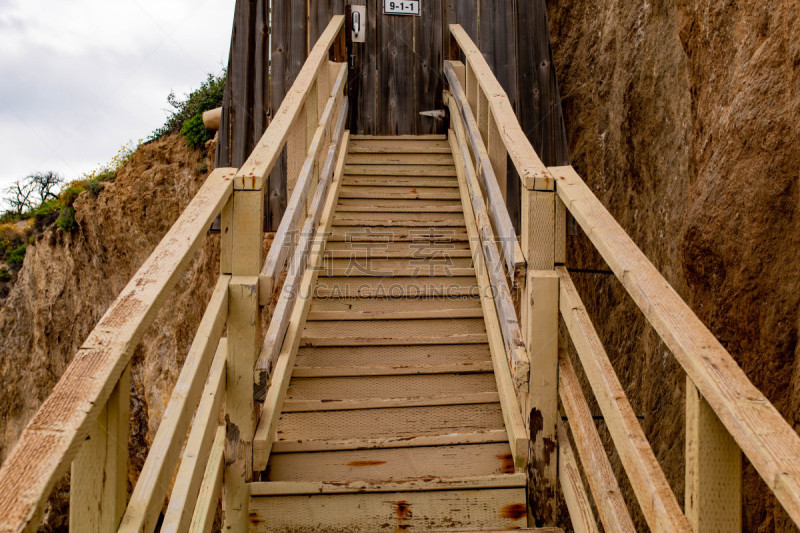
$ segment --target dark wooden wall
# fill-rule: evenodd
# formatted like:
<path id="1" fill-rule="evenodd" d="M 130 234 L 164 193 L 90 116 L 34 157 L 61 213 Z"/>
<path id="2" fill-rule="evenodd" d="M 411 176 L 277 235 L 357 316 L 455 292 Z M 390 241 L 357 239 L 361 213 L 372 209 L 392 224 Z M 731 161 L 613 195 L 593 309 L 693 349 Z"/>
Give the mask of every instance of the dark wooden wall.
<path id="1" fill-rule="evenodd" d="M 351 114 L 349 123 L 352 133 L 387 135 L 444 133 L 444 121 L 419 115 L 423 111 L 443 109 L 442 92 L 444 85 L 442 72 L 443 50 L 448 37 L 447 24 L 460 23 L 476 43 L 507 93 L 526 133 L 545 164 L 551 166 L 569 164 L 565 130 L 550 46 L 545 0 L 421 0 L 422 17 L 383 16 L 383 0 L 237 0 L 222 123 L 217 151 L 217 165 L 240 167 L 254 146 L 300 70 L 309 51 L 334 14 L 346 14 L 348 4 L 367 6 L 367 43 L 350 44 L 349 94 Z M 285 156 L 278 163 L 270 178 L 266 225 L 276 229 L 286 205 Z M 510 186 L 508 202 L 513 221 L 519 222 L 519 189 Z M 509 163 L 509 183 L 519 183 Z"/>

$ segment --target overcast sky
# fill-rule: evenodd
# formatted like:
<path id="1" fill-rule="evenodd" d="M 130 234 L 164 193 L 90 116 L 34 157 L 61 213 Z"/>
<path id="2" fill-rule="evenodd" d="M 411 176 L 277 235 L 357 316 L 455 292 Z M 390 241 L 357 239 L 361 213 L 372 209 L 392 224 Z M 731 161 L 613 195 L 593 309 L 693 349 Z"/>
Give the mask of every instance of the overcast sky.
<path id="1" fill-rule="evenodd" d="M 167 95 L 172 89 L 179 96 L 200 85 L 208 73 L 218 74 L 227 63 L 235 0 L 0 0 L 0 190 L 33 171 L 56 170 L 70 180 L 110 160 L 125 142 L 145 138 L 166 120 Z"/>

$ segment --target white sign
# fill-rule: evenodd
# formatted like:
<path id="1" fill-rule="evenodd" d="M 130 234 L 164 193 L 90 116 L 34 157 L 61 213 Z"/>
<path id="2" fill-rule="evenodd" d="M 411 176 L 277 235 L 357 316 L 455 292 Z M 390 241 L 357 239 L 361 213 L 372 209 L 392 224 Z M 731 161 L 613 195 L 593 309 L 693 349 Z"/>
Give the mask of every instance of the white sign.
<path id="1" fill-rule="evenodd" d="M 420 0 L 384 0 L 384 14 L 399 15 L 420 15 Z"/>

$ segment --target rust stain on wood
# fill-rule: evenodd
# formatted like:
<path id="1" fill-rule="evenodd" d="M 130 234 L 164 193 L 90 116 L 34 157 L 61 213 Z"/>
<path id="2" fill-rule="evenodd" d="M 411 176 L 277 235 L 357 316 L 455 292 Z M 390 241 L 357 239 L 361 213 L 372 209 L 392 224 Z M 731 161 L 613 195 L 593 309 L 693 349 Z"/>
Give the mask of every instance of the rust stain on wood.
<path id="1" fill-rule="evenodd" d="M 518 520 L 528 515 L 525 503 L 518 503 L 516 504 L 510 504 L 503 507 L 500 512 L 500 517 L 513 520 Z"/>
<path id="2" fill-rule="evenodd" d="M 511 453 L 507 454 L 502 454 L 497 456 L 501 461 L 501 469 L 502 473 L 507 474 L 511 474 L 515 473 L 515 468 L 514 459 Z"/>
<path id="3" fill-rule="evenodd" d="M 353 467 L 357 467 L 378 466 L 386 463 L 386 461 L 353 461 L 349 463 L 349 466 Z"/>

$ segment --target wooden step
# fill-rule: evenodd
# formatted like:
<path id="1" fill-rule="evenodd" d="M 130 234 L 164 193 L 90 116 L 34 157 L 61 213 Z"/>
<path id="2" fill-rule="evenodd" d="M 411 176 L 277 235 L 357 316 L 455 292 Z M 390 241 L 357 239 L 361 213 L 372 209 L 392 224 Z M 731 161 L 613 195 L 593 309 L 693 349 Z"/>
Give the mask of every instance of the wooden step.
<path id="1" fill-rule="evenodd" d="M 475 281 L 475 276 L 453 277 L 404 277 L 384 278 L 362 277 L 349 276 L 343 277 L 320 278 L 314 290 L 314 296 L 318 298 L 365 298 L 436 297 L 475 296 L 480 295 L 480 290 Z"/>
<path id="2" fill-rule="evenodd" d="M 430 213 L 426 214 L 410 213 L 337 213 L 333 217 L 333 226 L 357 226 L 386 227 L 398 226 L 405 227 L 421 227 L 425 228 L 436 227 L 465 227 L 464 215 L 460 213 Z"/>
<path id="3" fill-rule="evenodd" d="M 433 345 L 342 347 L 307 347 L 299 349 L 293 376 L 298 377 L 352 376 L 433 374 L 455 372 L 485 372 L 493 369 L 488 345 L 483 344 L 463 345 Z"/>
<path id="4" fill-rule="evenodd" d="M 416 177 L 394 176 L 344 176 L 342 182 L 342 186 L 368 186 L 372 187 L 376 186 L 389 187 L 429 187 L 458 188 L 458 182 L 455 178 L 445 177 Z"/>
<path id="5" fill-rule="evenodd" d="M 505 427 L 499 403 L 471 405 L 454 405 L 375 409 L 282 413 L 278 424 L 276 443 L 292 441 L 312 448 L 321 446 L 325 450 L 324 441 L 330 441 L 331 449 L 355 449 L 354 445 L 368 448 L 409 446 L 412 439 L 425 437 L 432 438 L 445 436 L 449 439 L 437 439 L 444 444 L 465 444 L 473 442 L 472 435 L 500 429 L 505 435 Z M 379 443 L 396 443 L 393 446 Z M 502 438 L 507 440 L 507 434 Z"/>
<path id="6" fill-rule="evenodd" d="M 377 187 L 355 186 L 342 185 L 340 189 L 339 199 L 400 199 L 453 200 L 460 199 L 460 193 L 458 189 L 445 188 L 419 187 Z"/>
<path id="7" fill-rule="evenodd" d="M 319 299 L 312 302 L 307 320 L 311 321 L 322 320 L 376 320 L 442 318 L 478 318 L 483 317 L 480 299 L 472 297 L 459 297 L 455 298 L 403 298 L 365 299 L 353 298 L 331 299 Z M 463 259 L 459 261 L 469 261 Z"/>
<path id="8" fill-rule="evenodd" d="M 318 276 L 325 277 L 360 276 L 381 277 L 404 276 L 475 276 L 471 258 L 430 258 L 388 259 L 365 257 L 366 258 L 324 259 Z"/>
<path id="9" fill-rule="evenodd" d="M 454 227 L 400 227 L 396 226 L 378 227 L 348 226 L 336 226 L 331 228 L 331 232 L 328 241 L 333 242 L 348 242 L 352 243 L 369 242 L 387 243 L 398 242 L 438 242 L 442 243 L 459 242 L 468 242 L 469 238 L 466 228 Z"/>
<path id="10" fill-rule="evenodd" d="M 440 176 L 457 177 L 456 171 L 454 166 L 428 166 L 411 164 L 407 165 L 382 165 L 346 164 L 344 171 L 344 175 L 385 176 L 428 176 L 426 177 Z"/>
<path id="11" fill-rule="evenodd" d="M 484 476 L 514 473 L 514 462 L 507 442 L 453 446 L 422 447 L 286 454 L 273 454 L 270 458 L 268 472 L 265 481 L 320 481 L 324 482 L 385 481 L 432 478 L 451 478 L 465 475 L 465 464 L 471 476 Z"/>
<path id="12" fill-rule="evenodd" d="M 384 200 L 362 199 L 340 199 L 336 209 L 336 213 L 355 212 L 391 212 L 398 213 L 402 212 L 415 213 L 463 213 L 463 207 L 460 201 L 450 200 Z"/>
<path id="13" fill-rule="evenodd" d="M 313 531 L 324 531 L 328 533 L 350 533 L 356 531 L 407 531 L 441 529 L 517 529 L 525 526 L 527 521 L 525 475 L 520 473 L 470 478 L 438 478 L 427 481 L 334 483 L 330 484 L 310 482 L 263 482 L 250 484 L 250 531 L 259 533 Z"/>
<path id="14" fill-rule="evenodd" d="M 449 141 L 443 140 L 373 140 L 352 140 L 348 145 L 348 153 L 381 153 L 385 154 L 400 153 L 452 153 Z"/>
<path id="15" fill-rule="evenodd" d="M 321 378 L 295 378 L 291 381 L 282 412 L 323 411 L 358 409 L 373 409 L 391 407 L 408 407 L 442 405 L 461 405 L 499 402 L 495 378 L 492 372 L 482 374 L 440 374 L 393 376 L 333 377 Z"/>
<path id="16" fill-rule="evenodd" d="M 446 141 L 448 135 L 444 134 L 398 135 L 379 135 L 357 134 L 350 135 L 350 141 L 372 140 L 379 141 L 394 142 L 399 140 L 422 141 L 420 140 L 441 141 Z"/>
<path id="17" fill-rule="evenodd" d="M 482 344 L 488 342 L 484 322 L 482 318 L 479 319 L 440 319 L 365 321 L 324 321 L 306 322 L 300 345 L 304 347 L 315 346 L 375 346 L 398 345 L 463 344 Z"/>
<path id="18" fill-rule="evenodd" d="M 353 242 L 340 241 L 336 242 L 329 241 L 326 246 L 325 256 L 331 258 L 412 258 L 416 259 L 430 257 L 443 259 L 456 258 L 471 258 L 472 254 L 468 242 L 444 242 L 440 243 L 432 242 Z"/>
<path id="19" fill-rule="evenodd" d="M 427 154 L 409 153 L 377 154 L 371 153 L 348 153 L 345 160 L 346 165 L 370 165 L 384 167 L 395 165 L 446 166 L 454 166 L 454 160 L 451 153 L 446 153 L 442 154 L 438 153 Z"/>

